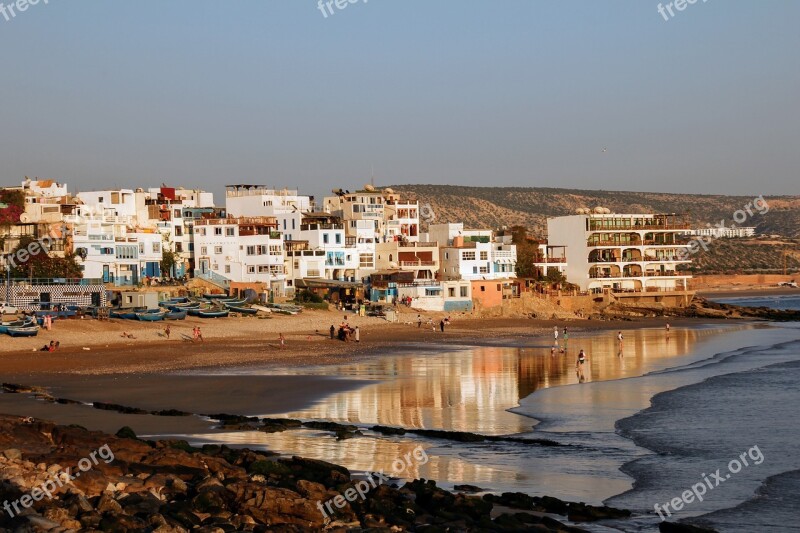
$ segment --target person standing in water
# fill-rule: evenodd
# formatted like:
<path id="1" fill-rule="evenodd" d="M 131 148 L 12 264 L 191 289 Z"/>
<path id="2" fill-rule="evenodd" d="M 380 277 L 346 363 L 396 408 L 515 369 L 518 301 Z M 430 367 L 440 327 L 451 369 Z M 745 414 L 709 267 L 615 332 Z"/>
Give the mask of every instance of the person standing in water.
<path id="1" fill-rule="evenodd" d="M 556 346 L 558 345 L 559 331 L 557 326 L 554 326 L 554 343 Z"/>
<path id="2" fill-rule="evenodd" d="M 584 367 L 587 357 L 583 349 L 579 353 L 576 362 L 576 373 L 581 383 L 585 380 Z"/>

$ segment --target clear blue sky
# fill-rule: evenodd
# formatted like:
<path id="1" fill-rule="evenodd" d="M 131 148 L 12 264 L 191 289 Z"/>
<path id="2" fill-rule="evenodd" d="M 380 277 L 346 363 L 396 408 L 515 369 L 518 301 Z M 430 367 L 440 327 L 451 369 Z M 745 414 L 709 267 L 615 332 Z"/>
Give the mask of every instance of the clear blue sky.
<path id="1" fill-rule="evenodd" d="M 223 184 L 247 182 L 296 187 L 317 195 L 336 187 L 353 188 L 368 181 L 373 165 L 377 182 L 564 187 L 701 193 L 796 194 L 800 164 L 800 2 L 789 0 L 701 0 L 665 22 L 653 0 L 579 1 L 361 0 L 324 19 L 315 0 L 159 1 L 44 0 L 8 21 L 0 16 L 0 159 L 0 184 L 16 184 L 26 175 L 61 179 L 77 189 L 158 185 L 200 186 L 220 193 Z"/>

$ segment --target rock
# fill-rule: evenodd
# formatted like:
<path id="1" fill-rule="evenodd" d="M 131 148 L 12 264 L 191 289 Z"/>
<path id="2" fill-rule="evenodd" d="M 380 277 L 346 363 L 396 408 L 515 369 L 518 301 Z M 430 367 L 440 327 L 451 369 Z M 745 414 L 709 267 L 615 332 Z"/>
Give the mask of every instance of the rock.
<path id="1" fill-rule="evenodd" d="M 46 518 L 38 514 L 32 513 L 25 516 L 25 517 L 31 525 L 37 528 L 47 531 L 52 530 L 56 528 L 61 527 L 60 523 Z"/>
<path id="2" fill-rule="evenodd" d="M 400 436 L 406 434 L 406 430 L 402 428 L 398 428 L 386 426 L 377 425 L 370 428 L 370 430 L 387 435 L 395 435 Z"/>
<path id="3" fill-rule="evenodd" d="M 8 459 L 13 461 L 16 460 L 20 460 L 22 457 L 22 452 L 15 448 L 11 448 L 4 450 L 3 455 Z"/>
<path id="4" fill-rule="evenodd" d="M 716 533 L 716 530 L 704 528 L 687 524 L 678 523 L 662 521 L 659 525 L 659 529 L 660 533 Z"/>
<path id="5" fill-rule="evenodd" d="M 100 498 L 96 506 L 96 511 L 102 514 L 108 513 L 113 514 L 118 514 L 122 513 L 122 506 L 108 494 L 103 494 Z"/>
<path id="6" fill-rule="evenodd" d="M 127 426 L 120 428 L 115 435 L 120 438 L 127 439 L 132 439 L 136 440 L 138 438 L 136 434 L 133 429 Z"/>
<path id="7" fill-rule="evenodd" d="M 454 490 L 461 492 L 470 493 L 474 493 L 483 492 L 487 489 L 483 489 L 473 485 L 464 484 L 460 485 L 455 485 Z"/>
<path id="8" fill-rule="evenodd" d="M 299 428 L 303 425 L 302 421 L 293 419 L 280 419 L 266 418 L 261 420 L 262 425 L 259 429 L 267 433 L 282 432 L 291 429 L 295 429 Z"/>

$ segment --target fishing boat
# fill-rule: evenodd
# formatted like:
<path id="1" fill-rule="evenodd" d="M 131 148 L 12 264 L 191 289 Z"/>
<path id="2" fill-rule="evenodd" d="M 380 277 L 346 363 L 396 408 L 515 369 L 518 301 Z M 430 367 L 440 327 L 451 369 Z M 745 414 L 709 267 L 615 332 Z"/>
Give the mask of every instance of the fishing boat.
<path id="1" fill-rule="evenodd" d="M 204 293 L 203 298 L 208 299 L 227 299 L 230 297 L 226 294 L 205 294 Z"/>
<path id="2" fill-rule="evenodd" d="M 39 327 L 34 325 L 30 326 L 10 327 L 7 328 L 7 334 L 13 337 L 30 337 L 37 336 L 39 331 Z"/>
<path id="3" fill-rule="evenodd" d="M 233 312 L 248 315 L 254 315 L 258 313 L 258 310 L 253 308 L 236 306 L 226 304 L 227 309 Z"/>
<path id="4" fill-rule="evenodd" d="M 168 309 L 173 310 L 181 310 L 196 309 L 200 308 L 201 303 L 197 302 L 190 302 L 192 303 L 175 304 L 167 306 Z"/>
<path id="5" fill-rule="evenodd" d="M 119 310 L 114 310 L 109 313 L 109 318 L 115 318 L 133 320 L 137 320 L 138 318 L 137 313 L 144 311 L 126 310 L 125 311 Z"/>
<path id="6" fill-rule="evenodd" d="M 221 318 L 229 316 L 230 310 L 199 310 L 197 316 L 201 318 Z"/>
<path id="7" fill-rule="evenodd" d="M 146 321 L 151 322 L 160 321 L 164 319 L 166 312 L 158 311 L 160 310 L 155 310 L 155 312 L 146 311 L 144 312 L 136 313 L 137 319 L 141 321 Z"/>
<path id="8" fill-rule="evenodd" d="M 0 322 L 0 333 L 7 333 L 9 327 L 23 327 L 26 325 L 31 325 L 31 323 L 24 320 L 18 320 L 14 321 Z"/>
<path id="9" fill-rule="evenodd" d="M 292 315 L 296 315 L 302 312 L 302 307 L 294 305 L 288 304 L 267 304 L 267 306 L 275 312 L 281 314 Z"/>
<path id="10" fill-rule="evenodd" d="M 184 310 L 180 311 L 173 310 L 168 312 L 164 315 L 165 320 L 185 320 L 188 313 Z"/>
<path id="11" fill-rule="evenodd" d="M 232 306 L 242 306 L 246 304 L 248 302 L 244 299 L 240 299 L 242 300 L 223 300 L 218 302 L 227 307 Z"/>

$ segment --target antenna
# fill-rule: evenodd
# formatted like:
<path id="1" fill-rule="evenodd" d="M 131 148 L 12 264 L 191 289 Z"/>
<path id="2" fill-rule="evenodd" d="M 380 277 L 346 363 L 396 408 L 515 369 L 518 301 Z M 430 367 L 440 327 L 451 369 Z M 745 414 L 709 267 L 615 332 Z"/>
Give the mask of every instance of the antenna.
<path id="1" fill-rule="evenodd" d="M 374 188 L 375 183 L 374 182 L 374 165 L 371 164 L 371 184 Z"/>

